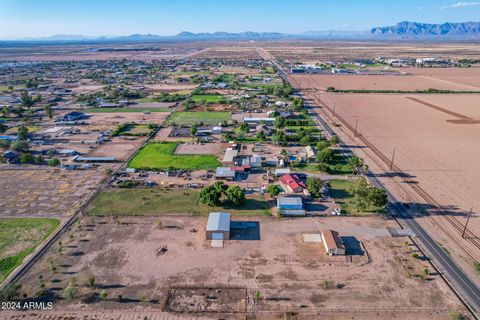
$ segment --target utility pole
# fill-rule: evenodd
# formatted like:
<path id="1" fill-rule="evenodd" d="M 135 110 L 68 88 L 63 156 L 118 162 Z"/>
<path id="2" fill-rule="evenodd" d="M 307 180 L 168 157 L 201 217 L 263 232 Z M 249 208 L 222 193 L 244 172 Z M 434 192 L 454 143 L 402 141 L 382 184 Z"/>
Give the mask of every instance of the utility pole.
<path id="1" fill-rule="evenodd" d="M 395 154 L 395 149 L 394 147 L 392 157 L 391 159 L 390 166 L 389 170 L 392 171 L 393 167 L 394 160 Z"/>
<path id="2" fill-rule="evenodd" d="M 464 227 L 462 234 L 462 238 L 465 238 L 465 233 L 467 229 L 468 224 L 473 211 L 473 207 L 472 207 L 468 215 L 467 220 Z"/>
<path id="3" fill-rule="evenodd" d="M 357 137 L 357 132 L 358 124 L 359 120 L 357 119 L 356 121 L 354 133 L 354 137 Z"/>

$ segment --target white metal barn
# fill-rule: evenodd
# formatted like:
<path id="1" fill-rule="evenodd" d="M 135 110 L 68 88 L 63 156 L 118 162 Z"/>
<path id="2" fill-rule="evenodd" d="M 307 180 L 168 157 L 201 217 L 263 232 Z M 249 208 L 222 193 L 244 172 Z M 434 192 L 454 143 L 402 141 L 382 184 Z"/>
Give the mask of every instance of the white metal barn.
<path id="1" fill-rule="evenodd" d="M 219 212 L 213 212 L 209 214 L 206 230 L 206 240 L 229 240 L 230 234 L 230 228 L 231 216 L 229 213 Z"/>

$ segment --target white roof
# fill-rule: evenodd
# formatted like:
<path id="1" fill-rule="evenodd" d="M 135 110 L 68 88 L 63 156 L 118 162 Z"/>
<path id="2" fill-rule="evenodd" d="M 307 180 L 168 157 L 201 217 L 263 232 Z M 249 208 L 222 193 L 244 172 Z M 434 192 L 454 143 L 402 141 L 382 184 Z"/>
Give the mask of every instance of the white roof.
<path id="1" fill-rule="evenodd" d="M 229 167 L 217 167 L 216 172 L 216 176 L 219 177 L 235 177 L 235 171 L 231 170 L 231 168 Z"/>
<path id="2" fill-rule="evenodd" d="M 263 121 L 268 122 L 274 122 L 275 120 L 275 118 L 250 118 L 246 117 L 242 120 L 245 122 L 259 122 Z"/>
<path id="3" fill-rule="evenodd" d="M 238 155 L 238 150 L 234 150 L 229 148 L 229 149 L 226 150 L 224 155 L 223 162 L 232 162 L 234 157 Z"/>
<path id="4" fill-rule="evenodd" d="M 230 230 L 230 221 L 231 217 L 230 213 L 218 212 L 209 213 L 208 221 L 207 224 L 206 231 L 225 231 L 229 232 Z"/>
<path id="5" fill-rule="evenodd" d="M 291 172 L 290 168 L 280 168 L 275 170 L 275 174 L 281 173 L 283 174 L 287 174 Z"/>
<path id="6" fill-rule="evenodd" d="M 277 204 L 280 205 L 297 205 L 302 206 L 303 204 L 302 199 L 299 197 L 278 197 L 277 200 Z"/>

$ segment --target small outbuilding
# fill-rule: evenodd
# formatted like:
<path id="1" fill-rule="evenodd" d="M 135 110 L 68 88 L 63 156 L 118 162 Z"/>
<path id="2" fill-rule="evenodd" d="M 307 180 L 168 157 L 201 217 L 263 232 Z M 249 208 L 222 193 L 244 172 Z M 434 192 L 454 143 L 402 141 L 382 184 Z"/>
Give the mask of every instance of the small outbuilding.
<path id="1" fill-rule="evenodd" d="M 323 244 L 325 249 L 326 253 L 331 256 L 336 255 L 345 255 L 345 245 L 338 232 L 331 230 L 324 230 L 321 235 Z"/>
<path id="2" fill-rule="evenodd" d="M 302 198 L 298 197 L 278 197 L 277 200 L 277 208 L 280 213 L 284 216 L 305 216 L 306 213 L 304 209 L 303 204 Z"/>
<path id="3" fill-rule="evenodd" d="M 230 234 L 230 228 L 231 216 L 229 213 L 219 212 L 211 212 L 209 215 L 206 230 L 206 240 L 229 240 Z"/>
<path id="4" fill-rule="evenodd" d="M 233 170 L 229 167 L 217 167 L 215 177 L 217 179 L 234 181 L 236 175 L 235 170 Z"/>

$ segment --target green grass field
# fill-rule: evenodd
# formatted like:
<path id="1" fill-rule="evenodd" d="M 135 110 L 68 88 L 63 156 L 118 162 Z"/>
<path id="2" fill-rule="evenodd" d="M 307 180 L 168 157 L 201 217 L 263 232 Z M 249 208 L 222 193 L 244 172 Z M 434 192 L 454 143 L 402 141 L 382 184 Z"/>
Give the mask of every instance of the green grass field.
<path id="1" fill-rule="evenodd" d="M 226 98 L 222 95 L 192 95 L 191 98 L 195 103 L 203 102 L 204 101 L 207 103 L 218 103 L 225 99 Z"/>
<path id="2" fill-rule="evenodd" d="M 4 280 L 6 276 L 18 266 L 23 260 L 29 254 L 46 238 L 60 225 L 59 220 L 47 218 L 0 218 L 0 282 Z"/>
<path id="3" fill-rule="evenodd" d="M 192 215 L 208 215 L 209 212 L 224 211 L 237 215 L 247 215 L 254 216 L 271 214 L 271 204 L 264 199 L 266 198 L 259 196 L 253 196 L 247 197 L 245 204 L 239 207 L 232 207 L 227 201 L 223 201 L 221 205 L 217 207 L 210 207 L 202 203 L 197 202 L 199 190 L 177 189 L 148 189 L 138 188 L 136 189 L 114 189 L 103 192 L 94 200 L 87 213 L 89 215 L 94 215 L 109 216 L 114 215 L 137 216 L 151 216 L 169 214 Z"/>
<path id="4" fill-rule="evenodd" d="M 81 110 L 81 111 L 87 113 L 114 113 L 133 112 L 141 113 L 144 112 L 169 112 L 172 110 L 165 108 L 92 108 L 88 109 Z"/>
<path id="5" fill-rule="evenodd" d="M 170 115 L 166 121 L 167 124 L 186 125 L 191 125 L 202 122 L 207 125 L 217 125 L 223 121 L 227 121 L 230 120 L 230 112 L 175 112 Z"/>
<path id="6" fill-rule="evenodd" d="M 166 169 L 170 168 L 198 170 L 207 169 L 214 169 L 222 165 L 214 155 L 174 155 L 173 153 L 177 147 L 177 143 L 169 143 L 157 142 L 155 143 L 150 143 L 144 146 L 129 163 L 129 167 L 138 169 L 142 168 L 157 169 Z"/>
<path id="7" fill-rule="evenodd" d="M 383 208 L 373 207 L 368 208 L 362 212 L 357 212 L 353 203 L 353 196 L 349 190 L 352 187 L 353 183 L 352 181 L 342 180 L 339 179 L 328 182 L 330 189 L 330 194 L 347 214 L 352 215 L 361 215 L 375 213 L 381 213 L 385 210 Z"/>
<path id="8" fill-rule="evenodd" d="M 17 134 L 18 132 L 18 128 L 21 126 L 10 127 L 6 132 L 8 134 Z M 41 128 L 38 126 L 27 126 L 28 132 L 31 133 L 36 132 Z"/>

